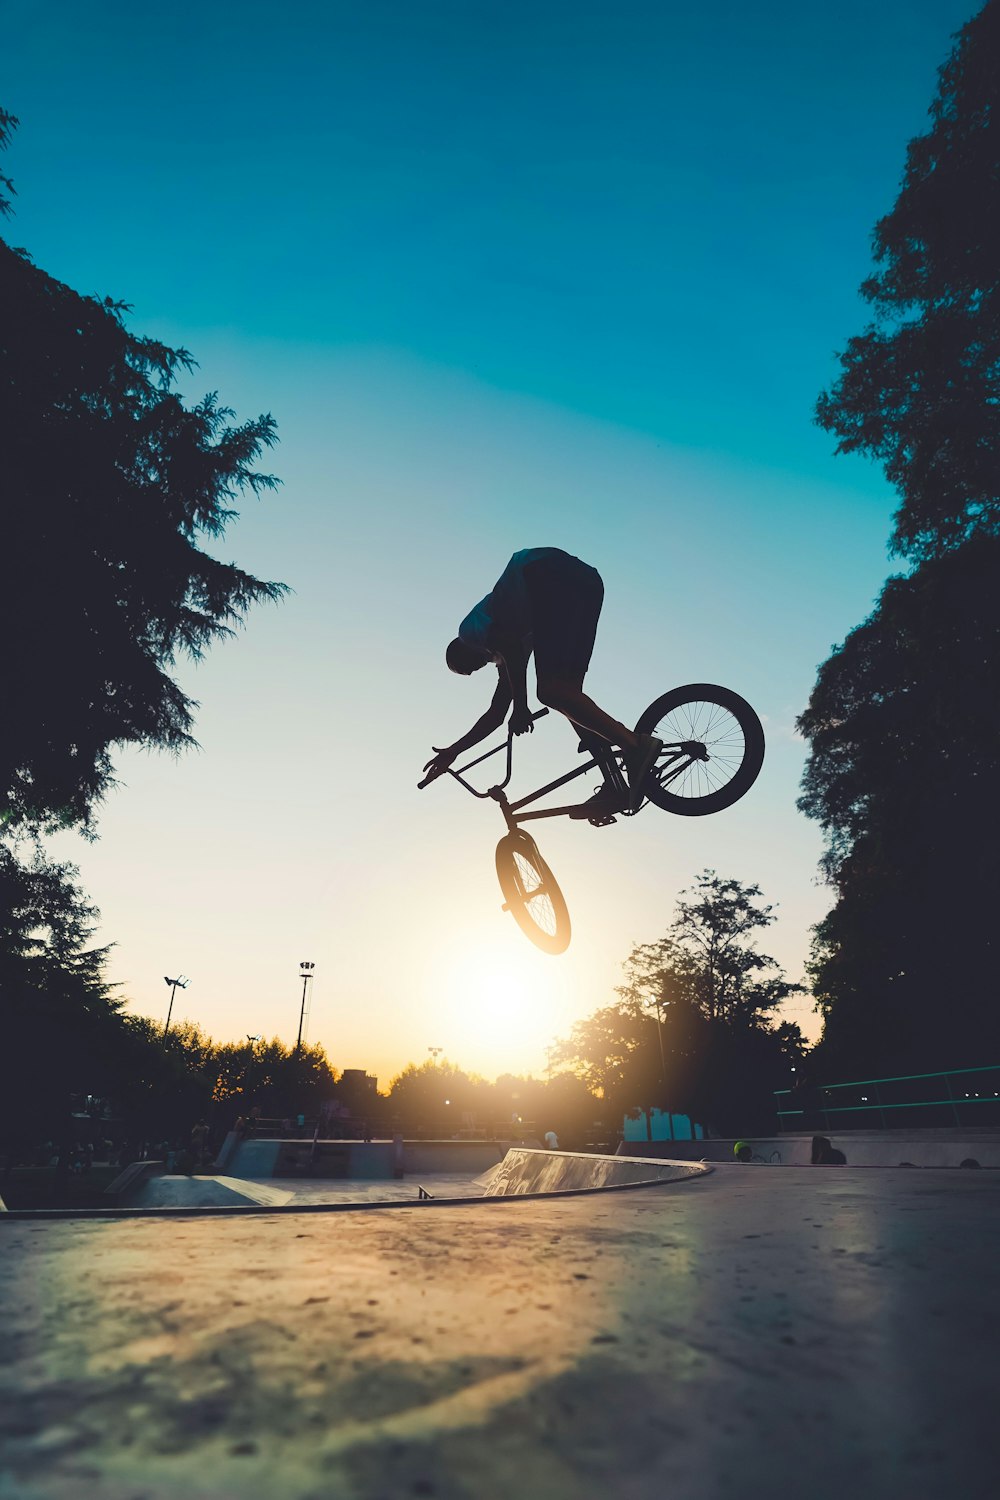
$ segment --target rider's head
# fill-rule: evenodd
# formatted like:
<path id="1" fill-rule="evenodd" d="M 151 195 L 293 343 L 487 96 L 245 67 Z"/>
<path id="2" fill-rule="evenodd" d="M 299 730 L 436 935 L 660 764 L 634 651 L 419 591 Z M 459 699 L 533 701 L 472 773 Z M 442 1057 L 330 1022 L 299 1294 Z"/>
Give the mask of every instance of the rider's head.
<path id="1" fill-rule="evenodd" d="M 462 675 L 469 675 L 489 663 L 490 658 L 487 653 L 467 643 L 457 636 L 449 644 L 446 650 L 446 662 L 452 672 Z"/>

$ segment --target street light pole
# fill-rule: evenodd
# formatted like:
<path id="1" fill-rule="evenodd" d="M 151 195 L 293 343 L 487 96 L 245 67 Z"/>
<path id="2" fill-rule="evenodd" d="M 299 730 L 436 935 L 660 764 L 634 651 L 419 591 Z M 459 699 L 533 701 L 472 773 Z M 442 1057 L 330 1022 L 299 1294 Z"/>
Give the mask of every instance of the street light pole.
<path id="1" fill-rule="evenodd" d="M 300 973 L 303 983 L 298 1033 L 295 1049 L 296 1053 L 300 1052 L 302 1034 L 305 1014 L 307 987 L 309 980 L 313 978 L 314 963 L 303 961 L 300 965 Z"/>
<path id="2" fill-rule="evenodd" d="M 171 993 L 167 1016 L 162 1036 L 166 1036 L 170 1024 L 176 988 L 186 988 L 189 982 L 185 976 L 181 975 L 176 978 L 171 978 L 164 975 L 164 982 L 171 987 Z"/>
<path id="3" fill-rule="evenodd" d="M 443 1050 L 443 1048 L 435 1046 L 429 1046 L 427 1050 L 432 1054 L 435 1066 L 437 1066 L 437 1059 Z"/>
<path id="4" fill-rule="evenodd" d="M 664 1045 L 663 1036 L 663 1026 L 662 1011 L 661 1007 L 664 1003 L 660 997 L 656 997 L 655 1002 L 657 1014 L 657 1031 L 661 1061 L 661 1081 L 665 1087 L 666 1070 Z"/>

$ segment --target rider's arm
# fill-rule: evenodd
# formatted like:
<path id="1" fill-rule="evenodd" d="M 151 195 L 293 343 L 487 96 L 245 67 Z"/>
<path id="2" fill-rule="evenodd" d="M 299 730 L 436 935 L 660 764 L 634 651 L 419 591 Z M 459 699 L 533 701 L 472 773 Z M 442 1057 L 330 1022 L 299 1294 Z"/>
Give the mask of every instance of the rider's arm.
<path id="1" fill-rule="evenodd" d="M 418 785 L 423 787 L 446 772 L 454 759 L 466 750 L 486 738 L 503 724 L 512 699 L 506 673 L 501 667 L 499 671 L 498 683 L 490 706 L 466 734 L 450 746 L 443 748 L 435 747 L 435 757 L 423 767 L 427 775 Z"/>
<path id="2" fill-rule="evenodd" d="M 527 662 L 528 658 L 520 641 L 513 637 L 501 641 L 496 649 L 500 658 L 501 682 L 505 676 L 509 687 L 510 697 L 508 701 L 513 703 L 512 723 L 530 724 L 530 715 L 527 696 Z"/>
<path id="3" fill-rule="evenodd" d="M 449 747 L 456 756 L 480 742 L 498 729 L 505 721 L 512 699 L 511 690 L 505 670 L 500 670 L 496 689 L 490 706 L 466 734 Z"/>

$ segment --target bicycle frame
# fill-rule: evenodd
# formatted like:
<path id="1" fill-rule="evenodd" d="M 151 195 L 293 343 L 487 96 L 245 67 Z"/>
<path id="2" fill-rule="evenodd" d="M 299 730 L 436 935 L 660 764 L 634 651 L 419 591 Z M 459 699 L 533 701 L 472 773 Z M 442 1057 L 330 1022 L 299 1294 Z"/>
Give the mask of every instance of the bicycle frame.
<path id="1" fill-rule="evenodd" d="M 456 770 L 449 767 L 447 772 L 476 798 L 494 800 L 499 806 L 510 832 L 516 831 L 521 824 L 534 820 L 568 815 L 587 805 L 587 801 L 522 812 L 543 797 L 595 769 L 602 771 L 606 784 L 621 794 L 622 812 L 627 816 L 629 791 L 624 771 L 622 753 L 597 737 L 580 730 L 580 752 L 591 756 L 583 764 L 514 802 L 509 801 L 506 792 L 512 773 L 513 731 L 508 727 L 506 740 Z M 506 749 L 506 769 L 503 781 L 481 792 L 465 779 L 465 773 Z M 667 784 L 691 762 L 693 746 L 685 742 L 664 746 L 664 751 L 673 753 L 659 759 L 658 770 L 661 785 Z M 546 707 L 531 716 L 532 723 L 550 713 Z M 674 761 L 681 762 L 671 773 Z"/>

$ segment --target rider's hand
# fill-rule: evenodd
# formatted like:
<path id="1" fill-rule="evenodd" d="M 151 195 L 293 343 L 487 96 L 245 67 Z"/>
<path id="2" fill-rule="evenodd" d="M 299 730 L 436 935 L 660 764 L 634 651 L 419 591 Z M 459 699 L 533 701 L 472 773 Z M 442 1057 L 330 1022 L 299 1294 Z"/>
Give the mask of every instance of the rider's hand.
<path id="1" fill-rule="evenodd" d="M 510 726 L 514 735 L 521 735 L 525 733 L 533 732 L 532 716 L 526 704 L 522 707 L 515 707 L 510 717 Z"/>
<path id="2" fill-rule="evenodd" d="M 423 769 L 427 774 L 425 779 L 429 782 L 446 773 L 452 762 L 456 757 L 457 752 L 450 747 L 441 748 L 437 747 L 432 747 L 435 751 L 435 757 L 426 763 Z"/>

